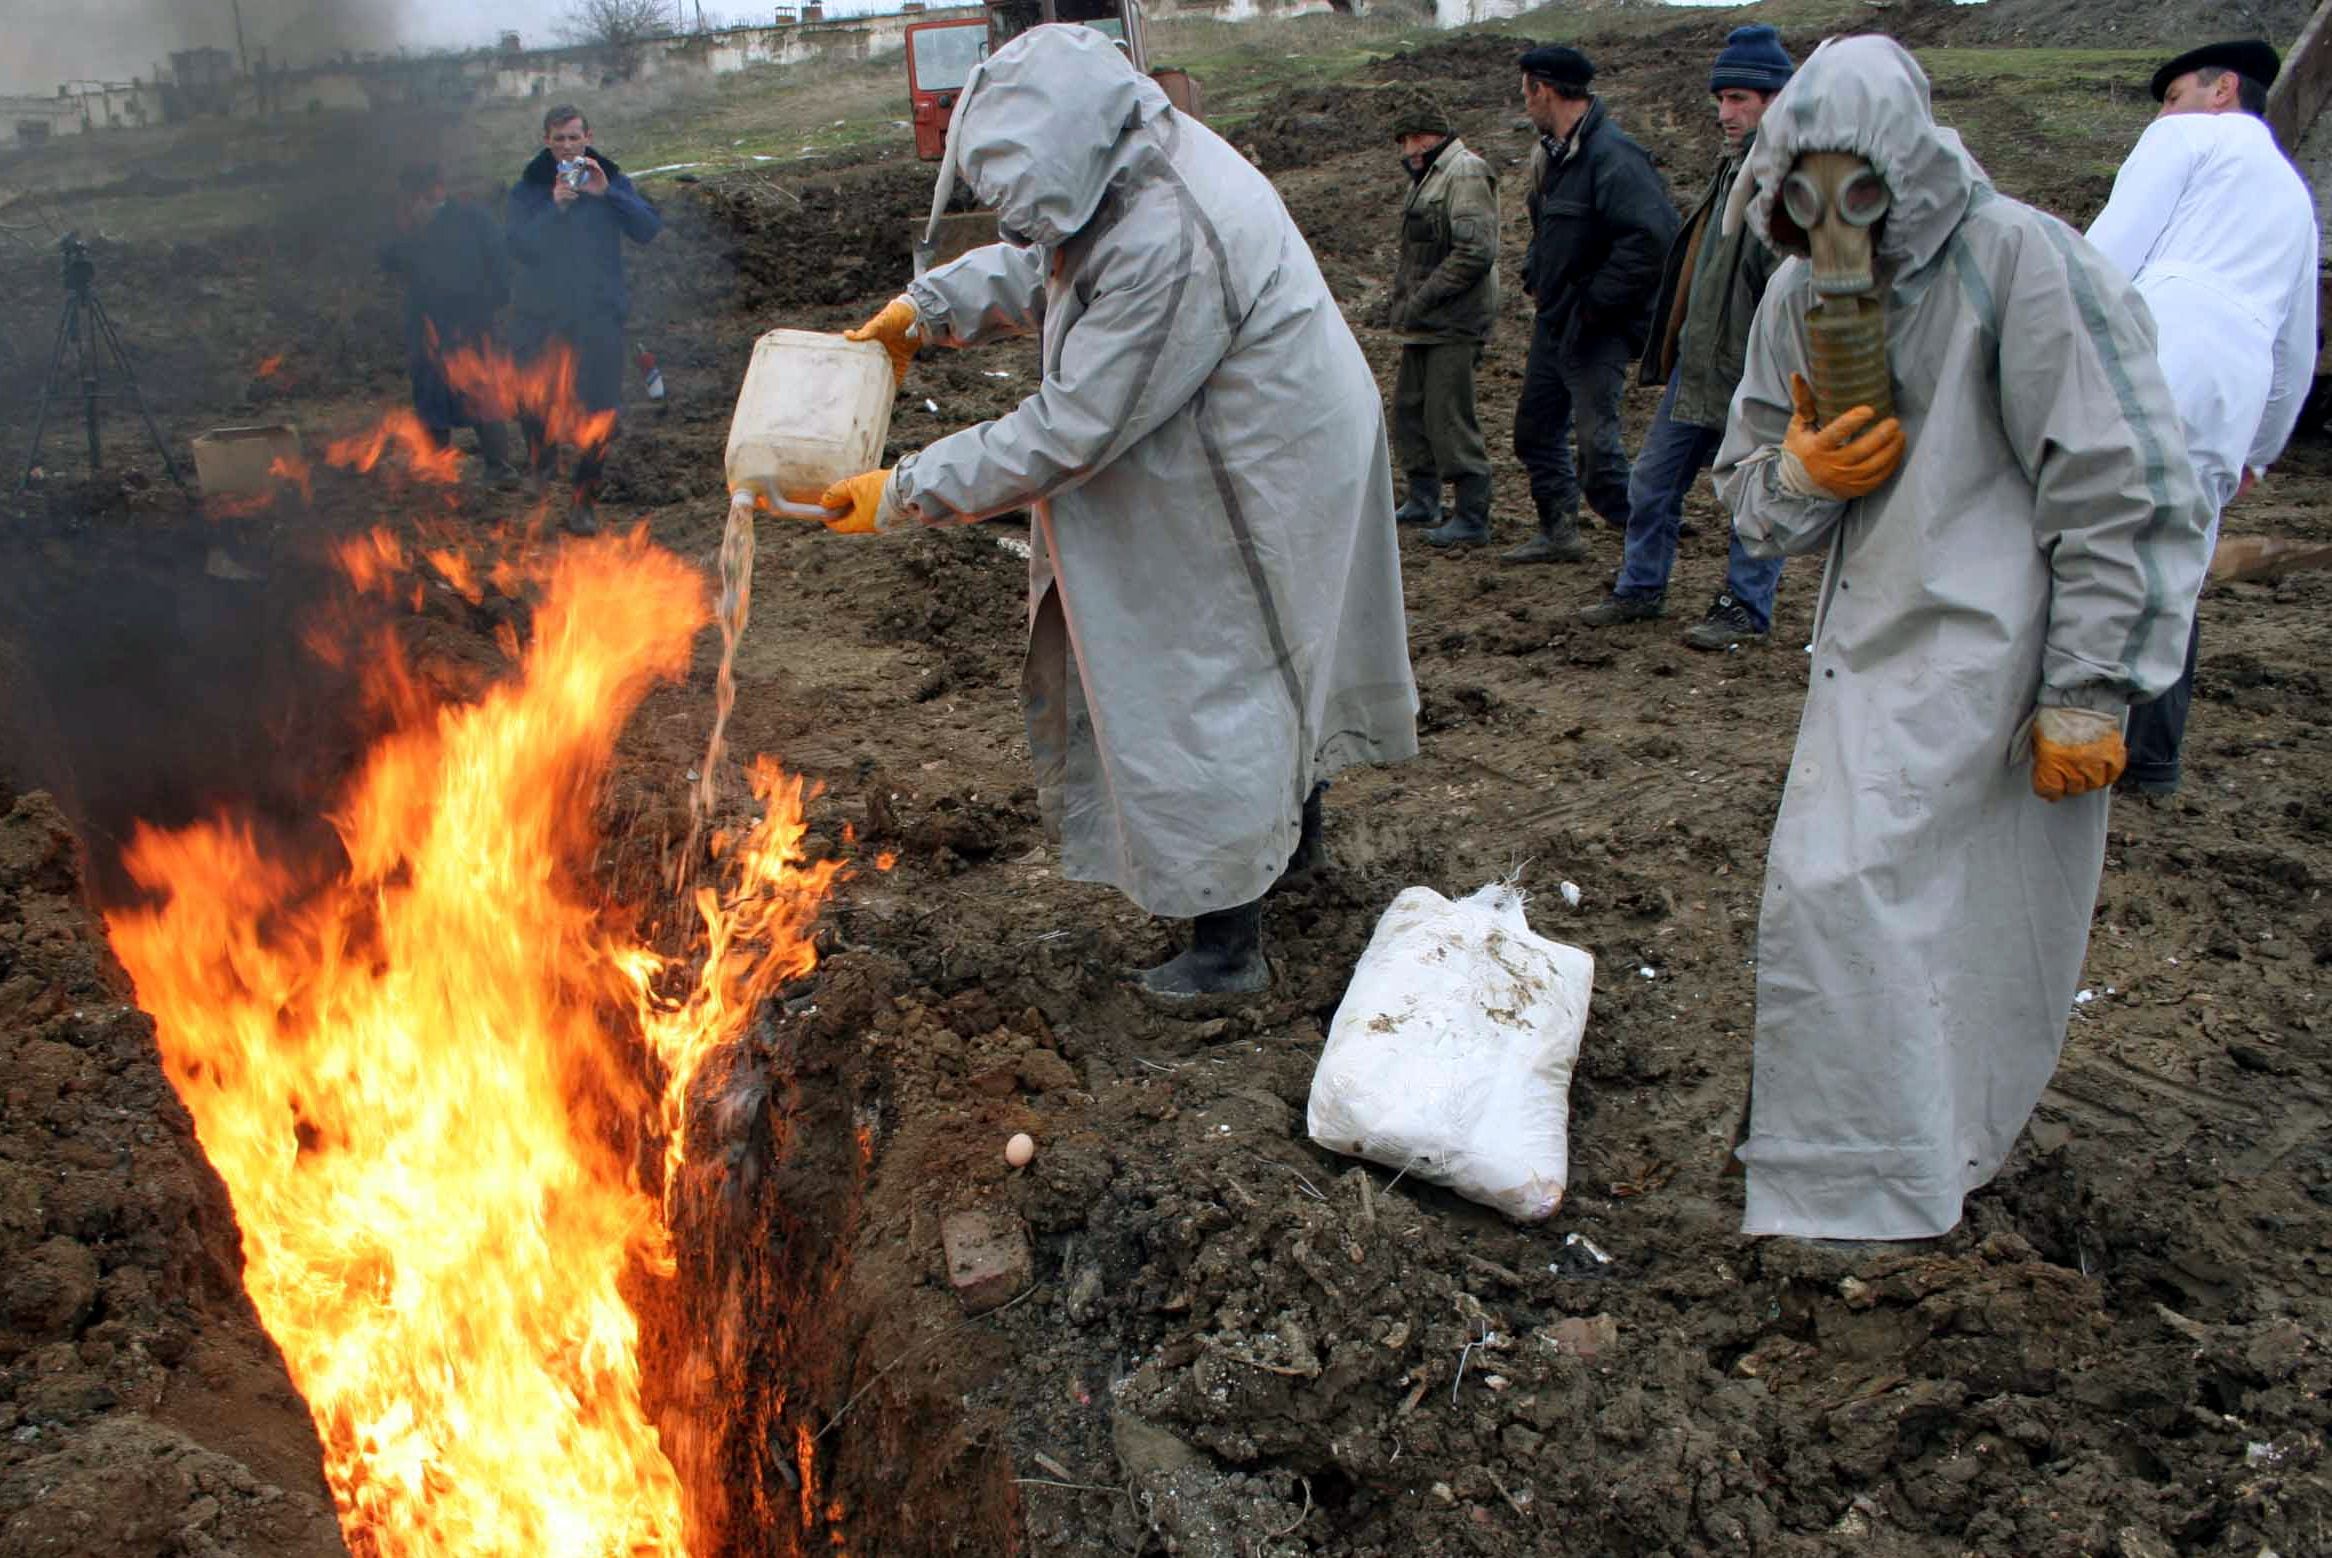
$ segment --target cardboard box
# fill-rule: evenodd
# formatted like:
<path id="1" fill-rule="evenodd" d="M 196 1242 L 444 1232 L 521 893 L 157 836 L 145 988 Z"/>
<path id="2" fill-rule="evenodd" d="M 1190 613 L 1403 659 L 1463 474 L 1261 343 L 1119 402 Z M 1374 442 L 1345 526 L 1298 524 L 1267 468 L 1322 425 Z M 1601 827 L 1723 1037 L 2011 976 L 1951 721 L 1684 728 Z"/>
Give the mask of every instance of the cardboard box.
<path id="1" fill-rule="evenodd" d="M 247 427 L 217 429 L 194 438 L 193 447 L 198 481 L 206 497 L 267 497 L 277 494 L 283 479 L 270 473 L 278 460 L 297 465 L 301 448 L 297 428 L 287 424 Z"/>

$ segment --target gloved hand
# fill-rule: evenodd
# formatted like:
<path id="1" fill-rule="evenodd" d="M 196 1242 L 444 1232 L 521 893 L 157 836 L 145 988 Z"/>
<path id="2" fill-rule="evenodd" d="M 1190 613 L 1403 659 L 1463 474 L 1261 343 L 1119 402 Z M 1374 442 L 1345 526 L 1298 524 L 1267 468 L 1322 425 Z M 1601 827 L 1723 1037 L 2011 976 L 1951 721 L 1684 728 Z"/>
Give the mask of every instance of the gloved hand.
<path id="1" fill-rule="evenodd" d="M 896 515 L 888 500 L 889 469 L 880 469 L 863 473 L 833 484 L 821 495 L 820 504 L 830 512 L 824 524 L 835 534 L 871 534 L 895 525 Z"/>
<path id="2" fill-rule="evenodd" d="M 1884 484 L 1897 470 L 1905 452 L 1905 439 L 1898 420 L 1891 417 L 1872 425 L 1874 411 L 1868 406 L 1853 407 L 1822 428 L 1815 428 L 1816 407 L 1811 386 L 1802 374 L 1792 372 L 1791 380 L 1794 414 L 1784 440 L 1778 476 L 1785 489 L 1800 496 L 1846 500 L 1866 496 Z"/>
<path id="3" fill-rule="evenodd" d="M 845 332 L 844 338 L 851 342 L 876 341 L 891 356 L 896 382 L 903 383 L 912 359 L 922 344 L 919 310 L 909 297 L 901 294 L 860 327 Z"/>
<path id="4" fill-rule="evenodd" d="M 2123 773 L 2128 760 L 2118 715 L 2074 707 L 2046 706 L 2037 709 L 2032 732 L 2033 761 L 2032 786 L 2036 795 L 2053 802 L 2112 785 Z"/>

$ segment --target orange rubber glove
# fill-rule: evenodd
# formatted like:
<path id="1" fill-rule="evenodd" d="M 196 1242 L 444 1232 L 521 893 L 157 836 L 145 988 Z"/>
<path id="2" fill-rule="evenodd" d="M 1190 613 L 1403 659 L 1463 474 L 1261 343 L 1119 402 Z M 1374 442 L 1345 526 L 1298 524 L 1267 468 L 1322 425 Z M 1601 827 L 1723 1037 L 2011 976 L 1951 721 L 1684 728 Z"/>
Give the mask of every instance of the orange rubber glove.
<path id="1" fill-rule="evenodd" d="M 2032 732 L 2033 759 L 2032 786 L 2036 795 L 2053 802 L 2111 786 L 2122 774 L 2128 761 L 2119 716 L 2086 709 L 2050 706 L 2037 709 Z"/>
<path id="2" fill-rule="evenodd" d="M 844 338 L 851 342 L 874 341 L 881 345 L 891 357 L 896 381 L 902 384 L 907 375 L 910 363 L 922 344 L 919 313 L 911 300 L 903 295 L 892 301 L 864 324 L 845 333 Z"/>
<path id="3" fill-rule="evenodd" d="M 835 534 L 871 534 L 896 525 L 895 513 L 886 513 L 889 469 L 881 469 L 863 473 L 833 484 L 821 495 L 820 504 L 830 512 L 824 524 Z"/>
<path id="4" fill-rule="evenodd" d="M 1846 500 L 1865 496 L 1881 487 L 1898 469 L 1905 451 L 1905 438 L 1898 420 L 1891 417 L 1872 425 L 1875 412 L 1868 406 L 1853 407 L 1822 428 L 1815 427 L 1816 408 L 1811 386 L 1802 374 L 1791 374 L 1794 414 L 1783 444 L 1783 486 L 1802 495 Z"/>

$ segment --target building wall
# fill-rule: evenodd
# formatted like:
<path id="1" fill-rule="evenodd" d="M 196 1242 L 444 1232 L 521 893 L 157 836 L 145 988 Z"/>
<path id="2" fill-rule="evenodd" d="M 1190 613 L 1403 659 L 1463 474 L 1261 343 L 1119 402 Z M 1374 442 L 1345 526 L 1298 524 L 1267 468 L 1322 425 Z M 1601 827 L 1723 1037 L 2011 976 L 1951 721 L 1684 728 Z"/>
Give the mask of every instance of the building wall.
<path id="1" fill-rule="evenodd" d="M 653 80 L 729 74 L 760 65 L 797 63 L 820 58 L 873 58 L 903 50 L 907 26 L 923 21 L 981 18 L 981 5 L 961 5 L 914 12 L 745 28 L 645 42 L 619 61 L 597 48 L 576 48 L 369 61 L 235 78 L 226 88 L 230 113 L 241 116 L 318 111 L 356 111 L 419 103 L 459 104 L 496 100 L 554 99 L 597 91 L 612 79 Z M 164 122 L 164 91 L 151 83 L 79 87 L 62 98 L 0 97 L 0 149 L 23 143 L 14 130 L 18 120 L 45 122 L 51 136 Z M 1151 16 L 1204 15 L 1232 21 L 1367 9 L 1367 0 L 1145 0 Z M 1519 13 L 1527 0 L 1435 0 L 1439 23 L 1450 26 Z"/>

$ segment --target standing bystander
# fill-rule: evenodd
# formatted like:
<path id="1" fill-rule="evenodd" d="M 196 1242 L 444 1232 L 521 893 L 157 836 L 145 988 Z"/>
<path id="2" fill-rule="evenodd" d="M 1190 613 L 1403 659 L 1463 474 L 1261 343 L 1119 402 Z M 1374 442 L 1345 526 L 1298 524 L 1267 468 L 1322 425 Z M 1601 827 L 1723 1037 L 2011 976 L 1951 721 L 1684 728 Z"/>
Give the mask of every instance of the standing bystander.
<path id="1" fill-rule="evenodd" d="M 544 145 L 508 196 L 509 246 L 518 263 L 513 346 L 520 359 L 540 371 L 554 367 L 558 353 L 572 355 L 574 396 L 582 411 L 611 414 L 621 410 L 627 301 L 621 242 L 649 243 L 662 230 L 661 218 L 614 162 L 590 142 L 590 127 L 580 109 L 562 104 L 544 116 Z M 587 535 L 597 529 L 594 507 L 606 446 L 614 435 L 613 426 L 579 450 L 566 529 Z M 532 473 L 546 476 L 555 458 L 549 424 L 538 407 L 521 412 Z"/>
<path id="2" fill-rule="evenodd" d="M 1476 408 L 1476 370 L 1497 311 L 1498 197 L 1495 176 L 1482 158 L 1466 147 L 1443 110 L 1420 92 L 1394 105 L 1392 132 L 1411 186 L 1403 206 L 1397 266 L 1391 294 L 1392 327 L 1401 337 L 1401 353 L 1393 400 L 1392 443 L 1407 479 L 1407 496 L 1394 517 L 1402 523 L 1437 524 L 1445 482 L 1452 494 L 1454 526 L 1487 532 L 1492 476 Z"/>
<path id="3" fill-rule="evenodd" d="M 1610 523 L 1624 528 L 1628 519 L 1628 469 L 1620 438 L 1619 408 L 1628 365 L 1643 349 L 1663 258 L 1678 228 L 1677 212 L 1646 151 L 1624 134 L 1589 88 L 1596 68 L 1583 53 L 1549 44 L 1520 57 L 1525 112 L 1541 138 L 1532 160 L 1528 203 L 1533 232 L 1522 268 L 1535 315 L 1523 387 L 1516 411 L 1514 448 L 1529 477 L 1538 533 L 1501 559 L 1519 563 L 1577 562 L 1588 554 L 1576 525 L 1580 495 Z M 1453 523 L 1427 535 L 1437 545 L 1479 544 L 1488 534 Z M 1577 465 L 1569 445 L 1577 425 Z"/>
<path id="4" fill-rule="evenodd" d="M 503 234 L 489 213 L 472 204 L 448 199 L 439 169 L 434 164 L 412 164 L 401 170 L 397 233 L 381 250 L 382 264 L 404 287 L 404 332 L 413 412 L 439 448 L 447 447 L 454 427 L 472 427 L 490 480 L 513 479 L 507 428 L 496 409 L 450 381 L 445 364 L 448 352 L 484 352 L 494 345 L 497 314 L 509 298 L 509 262 Z"/>
<path id="5" fill-rule="evenodd" d="M 2261 115 L 2281 61 L 2267 43 L 2253 40 L 2202 46 L 2162 65 L 2150 83 L 2161 110 L 2118 173 L 2112 195 L 2087 236 L 2131 281 L 2154 315 L 2161 364 L 2180 414 L 2195 472 L 2214 516 L 2244 491 L 2280 454 L 2310 387 L 2316 351 L 2318 226 L 2307 187 L 2284 156 Z M 2175 686 L 2129 714 L 2127 786 L 2142 794 L 2170 795 L 2181 783 L 2181 751 L 2196 662 L 2196 634 L 2189 634 L 2184 673 Z"/>
<path id="6" fill-rule="evenodd" d="M 1725 147 L 1718 168 L 1671 250 L 1652 317 L 1655 326 L 1641 365 L 1642 383 L 1666 387 L 1630 475 L 1624 564 L 1610 597 L 1581 611 L 1581 621 L 1597 628 L 1661 617 L 1677 550 L 1683 499 L 1720 446 L 1733 394 L 1743 371 L 1750 329 L 1778 258 L 1747 224 L 1722 232 L 1722 213 L 1767 107 L 1795 70 L 1773 27 L 1755 25 L 1733 30 L 1711 73 L 1710 86 Z M 1730 545 L 1725 585 L 1703 618 L 1682 635 L 1687 646 L 1717 652 L 1768 634 L 1783 559 L 1752 557 L 1727 526 Z"/>

